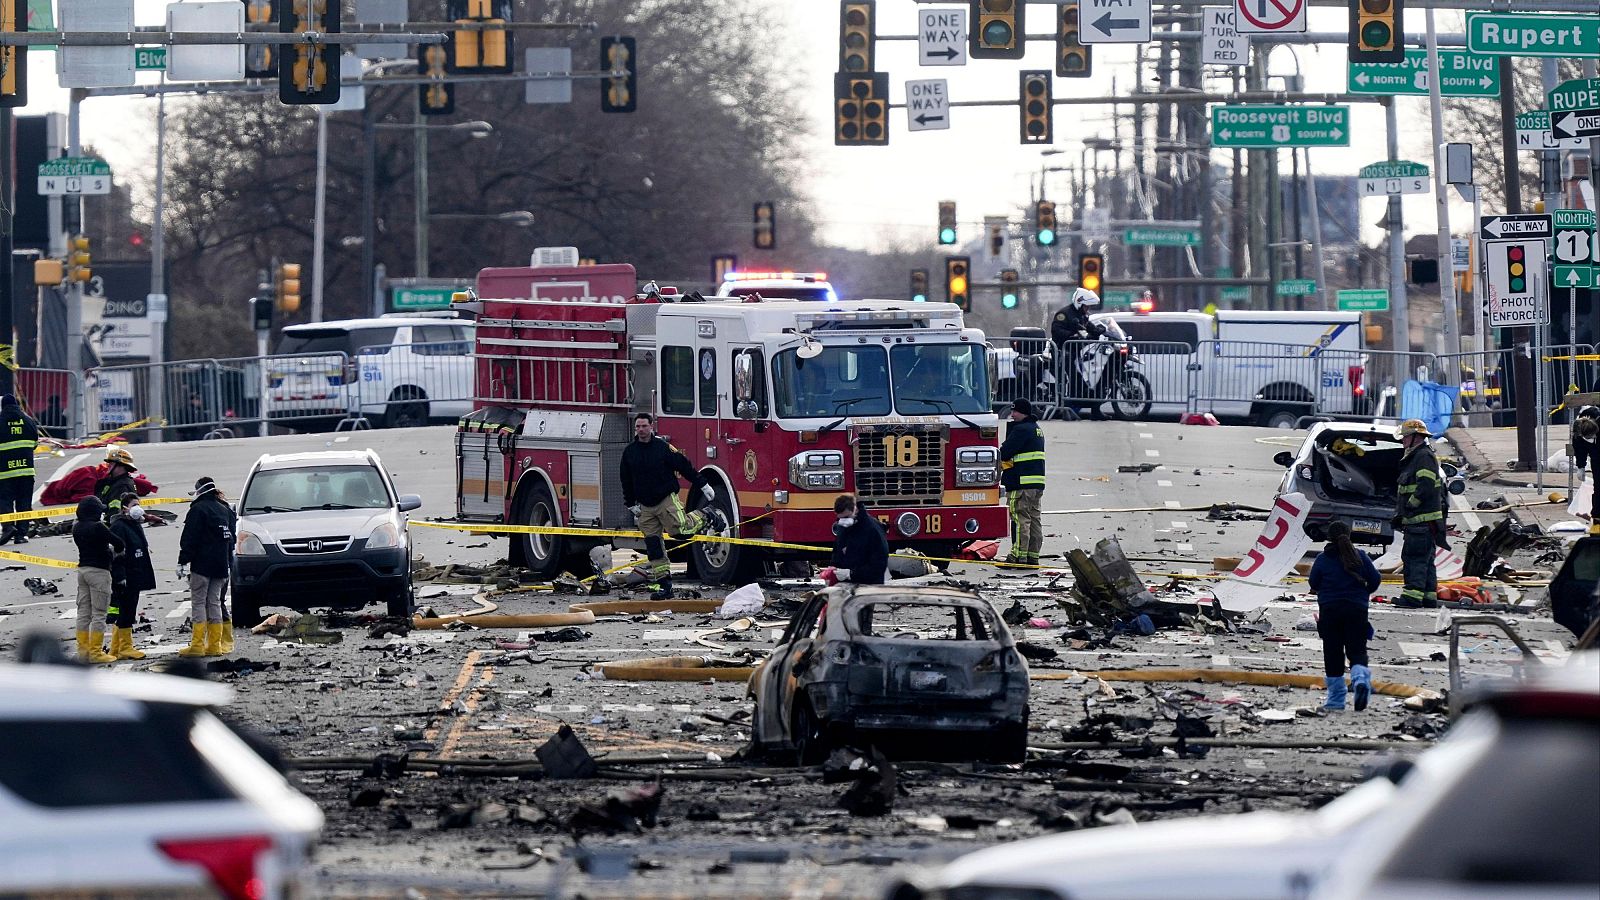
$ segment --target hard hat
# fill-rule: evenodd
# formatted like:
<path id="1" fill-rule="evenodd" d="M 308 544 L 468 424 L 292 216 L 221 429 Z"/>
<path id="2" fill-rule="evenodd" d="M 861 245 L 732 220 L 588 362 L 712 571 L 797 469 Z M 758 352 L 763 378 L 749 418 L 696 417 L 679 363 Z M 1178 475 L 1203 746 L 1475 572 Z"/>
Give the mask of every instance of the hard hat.
<path id="1" fill-rule="evenodd" d="M 1408 419 L 1401 423 L 1394 434 L 1398 438 L 1403 438 L 1410 435 L 1417 434 L 1427 437 L 1432 437 L 1433 435 L 1426 424 L 1421 419 Z"/>
<path id="2" fill-rule="evenodd" d="M 105 462 L 120 464 L 132 471 L 137 471 L 132 455 L 128 450 L 122 447 L 113 447 L 109 448 L 105 456 Z"/>
<path id="3" fill-rule="evenodd" d="M 1102 299 L 1093 291 L 1085 288 L 1079 287 L 1074 292 L 1071 302 L 1074 307 L 1082 307 L 1092 305 L 1099 305 Z"/>

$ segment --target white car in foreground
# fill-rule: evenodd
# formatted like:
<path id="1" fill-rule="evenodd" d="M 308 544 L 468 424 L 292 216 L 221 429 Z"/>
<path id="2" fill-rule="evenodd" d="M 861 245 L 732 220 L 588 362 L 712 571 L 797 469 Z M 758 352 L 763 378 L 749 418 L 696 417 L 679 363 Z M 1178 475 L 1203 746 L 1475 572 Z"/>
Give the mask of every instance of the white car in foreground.
<path id="1" fill-rule="evenodd" d="M 27 897 L 98 896 L 267 900 L 296 896 L 309 851 L 323 826 L 323 813 L 211 710 L 228 704 L 233 691 L 220 684 L 179 677 L 54 665 L 0 665 L 0 879 L 0 894 Z"/>

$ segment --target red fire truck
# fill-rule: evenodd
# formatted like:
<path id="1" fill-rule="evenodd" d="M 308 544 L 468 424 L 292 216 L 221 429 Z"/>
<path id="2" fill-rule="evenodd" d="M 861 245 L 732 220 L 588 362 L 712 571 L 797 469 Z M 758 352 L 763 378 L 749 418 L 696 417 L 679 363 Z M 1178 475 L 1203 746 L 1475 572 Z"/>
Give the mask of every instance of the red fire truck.
<path id="1" fill-rule="evenodd" d="M 635 411 L 658 415 L 658 429 L 708 477 L 734 537 L 831 546 L 834 498 L 852 490 L 885 525 L 891 545 L 947 557 L 966 541 L 1004 536 L 1009 526 L 998 488 L 998 418 L 991 412 L 984 335 L 964 326 L 960 309 L 950 304 L 885 301 L 821 301 L 697 298 L 648 285 L 641 293 L 631 265 L 576 266 L 576 251 L 548 247 L 535 255 L 535 267 L 482 269 L 466 308 L 477 314 L 474 411 L 461 420 L 457 436 L 458 518 L 467 521 L 613 529 L 633 528 L 617 474 Z M 695 542 L 689 560 L 700 579 L 727 584 L 758 575 L 765 560 L 807 554 L 738 544 Z M 512 535 L 512 560 L 548 576 L 565 569 L 587 573 L 589 549 L 608 541 L 578 536 Z"/>

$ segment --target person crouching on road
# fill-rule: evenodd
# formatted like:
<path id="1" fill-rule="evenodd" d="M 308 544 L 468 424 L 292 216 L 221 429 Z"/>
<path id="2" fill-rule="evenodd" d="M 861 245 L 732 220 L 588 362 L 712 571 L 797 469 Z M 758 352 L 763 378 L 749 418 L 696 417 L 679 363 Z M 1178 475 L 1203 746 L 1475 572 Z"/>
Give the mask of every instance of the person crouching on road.
<path id="1" fill-rule="evenodd" d="M 880 523 L 858 504 L 856 498 L 850 494 L 842 494 L 836 500 L 834 506 L 836 521 L 833 527 L 835 542 L 831 559 L 833 575 L 837 581 L 858 584 L 885 584 L 889 550 L 884 531 Z"/>
<path id="2" fill-rule="evenodd" d="M 72 535 L 79 552 L 78 567 L 76 636 L 79 659 L 97 664 L 114 662 L 116 658 L 103 650 L 106 615 L 112 589 L 112 570 L 114 557 L 125 549 L 123 542 L 101 521 L 104 510 L 103 504 L 93 497 L 86 497 L 77 506 Z"/>
<path id="3" fill-rule="evenodd" d="M 1005 561 L 1014 565 L 1038 565 L 1042 546 L 1041 498 L 1045 485 L 1045 443 L 1030 401 L 1024 397 L 1013 402 L 1006 438 L 999 450 L 1002 487 L 1006 489 L 1012 527 L 1012 547 Z"/>
<path id="4" fill-rule="evenodd" d="M 1366 709 L 1372 688 L 1367 649 L 1370 628 L 1368 610 L 1370 595 L 1381 585 L 1381 577 L 1369 556 L 1354 546 L 1347 523 L 1336 521 L 1327 527 L 1328 543 L 1313 564 L 1309 574 L 1309 584 L 1318 601 L 1318 632 L 1322 640 L 1327 697 L 1324 706 L 1326 710 L 1344 710 L 1346 701 L 1345 662 L 1350 663 L 1350 686 L 1353 691 L 1355 710 Z"/>
<path id="5" fill-rule="evenodd" d="M 665 545 L 665 534 L 669 532 L 678 537 L 719 531 L 728 527 L 723 513 L 714 506 L 716 492 L 695 470 L 685 455 L 666 440 L 655 435 L 653 415 L 640 412 L 633 417 L 635 439 L 623 452 L 619 468 L 624 502 L 630 509 L 644 537 L 650 573 L 659 586 L 650 599 L 663 600 L 672 598 L 671 569 Z M 679 476 L 691 483 L 691 495 L 702 498 L 702 508 L 686 513 L 679 497 Z"/>
<path id="6" fill-rule="evenodd" d="M 222 600 L 229 575 L 236 530 L 236 516 L 211 477 L 202 477 L 196 481 L 191 504 L 180 539 L 178 573 L 180 578 L 187 576 L 190 590 L 192 632 L 191 645 L 179 651 L 179 656 L 192 657 L 218 656 L 232 651 L 231 623 L 224 618 Z"/>
<path id="7" fill-rule="evenodd" d="M 107 613 L 108 624 L 113 628 L 110 654 L 119 660 L 142 660 L 146 655 L 134 647 L 132 633 L 136 620 L 140 592 L 156 588 L 155 574 L 143 523 L 144 514 L 135 492 L 128 492 L 121 497 L 120 512 L 111 519 L 110 530 L 124 545 L 124 552 L 113 560 L 111 598 Z"/>

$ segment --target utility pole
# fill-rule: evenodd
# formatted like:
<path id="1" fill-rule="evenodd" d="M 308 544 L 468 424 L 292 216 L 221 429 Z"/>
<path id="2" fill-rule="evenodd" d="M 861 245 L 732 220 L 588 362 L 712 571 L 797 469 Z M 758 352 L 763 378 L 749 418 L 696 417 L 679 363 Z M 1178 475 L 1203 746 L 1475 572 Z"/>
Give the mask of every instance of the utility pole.
<path id="1" fill-rule="evenodd" d="M 415 93 L 414 120 L 416 127 L 414 132 L 415 248 L 415 276 L 423 279 L 429 276 L 429 244 L 428 240 L 429 210 L 428 185 L 428 143 L 427 129 L 422 127 L 421 92 Z"/>
<path id="2" fill-rule="evenodd" d="M 81 378 L 84 370 L 82 352 L 84 347 L 82 309 L 84 295 L 83 282 L 73 281 L 68 284 L 66 295 L 66 348 L 67 368 L 73 379 Z M 84 96 L 83 89 L 71 89 L 68 116 L 68 156 L 76 158 L 81 155 L 80 135 L 81 105 Z M 69 195 L 63 202 L 66 231 L 69 235 L 81 231 L 83 220 L 82 195 Z"/>
<path id="3" fill-rule="evenodd" d="M 1248 208 L 1254 203 L 1267 214 L 1265 218 L 1252 210 L 1245 213 L 1248 229 L 1248 275 L 1267 278 L 1267 283 L 1262 292 L 1255 293 L 1253 306 L 1259 309 L 1270 309 L 1275 291 L 1275 281 L 1269 255 L 1267 229 L 1275 218 L 1270 211 L 1276 200 L 1269 202 L 1269 186 L 1267 167 L 1268 150 L 1249 150 L 1248 155 L 1248 183 L 1245 198 L 1235 197 L 1236 205 Z M 1247 72 L 1247 88 L 1252 91 L 1263 91 L 1266 87 L 1266 73 L 1271 44 L 1251 41 L 1252 60 Z"/>
<path id="4" fill-rule="evenodd" d="M 158 420 L 164 419 L 165 381 L 164 375 L 165 347 L 164 338 L 168 312 L 164 278 L 164 235 L 165 143 L 166 131 L 165 92 L 158 99 L 155 191 L 152 230 L 150 295 L 147 299 L 146 316 L 151 325 L 152 343 L 150 362 L 148 395 L 150 399 L 149 415 Z M 161 442 L 164 430 L 158 427 L 148 432 L 151 443 Z M 160 80 L 165 83 L 164 69 Z"/>
<path id="5" fill-rule="evenodd" d="M 1405 278 L 1405 252 L 1401 195 L 1390 195 L 1388 199 L 1389 287 L 1391 299 L 1393 338 L 1393 348 L 1396 352 L 1409 355 L 1411 351 L 1408 302 Z M 1399 142 L 1397 116 L 1397 105 L 1391 97 L 1385 108 L 1388 158 L 1392 162 L 1399 161 Z M 1408 374 L 1409 360 L 1402 356 L 1402 361 L 1394 376 L 1396 385 L 1401 385 Z"/>
<path id="6" fill-rule="evenodd" d="M 1439 284 L 1442 304 L 1441 354 L 1457 354 L 1461 352 L 1460 327 L 1453 278 L 1446 275 L 1452 272 L 1450 244 L 1451 240 L 1449 213 L 1449 187 L 1446 182 L 1440 77 L 1440 68 L 1434 9 L 1430 7 L 1425 11 L 1429 90 L 1435 163 L 1435 189 L 1438 223 L 1436 256 L 1440 272 Z M 1445 376 L 1451 384 L 1455 382 L 1456 366 L 1451 364 L 1445 366 Z"/>
<path id="7" fill-rule="evenodd" d="M 327 118 L 326 107 L 318 106 L 315 113 L 317 120 L 316 155 L 316 170 L 314 194 L 313 253 L 311 279 L 311 321 L 318 324 L 324 320 L 323 299 L 325 243 L 325 217 L 327 170 Z"/>

